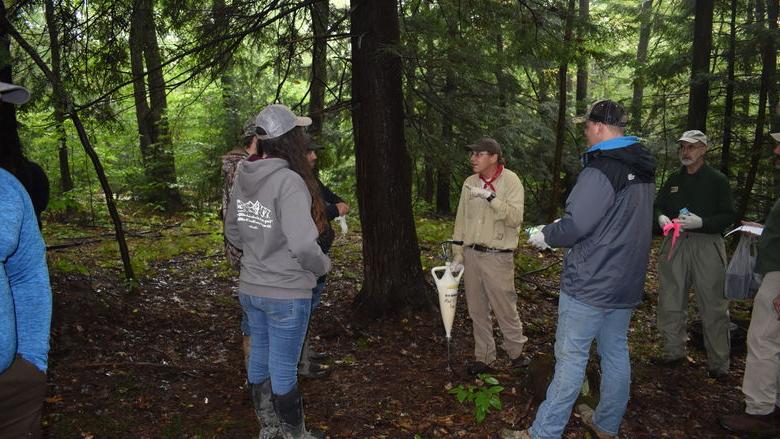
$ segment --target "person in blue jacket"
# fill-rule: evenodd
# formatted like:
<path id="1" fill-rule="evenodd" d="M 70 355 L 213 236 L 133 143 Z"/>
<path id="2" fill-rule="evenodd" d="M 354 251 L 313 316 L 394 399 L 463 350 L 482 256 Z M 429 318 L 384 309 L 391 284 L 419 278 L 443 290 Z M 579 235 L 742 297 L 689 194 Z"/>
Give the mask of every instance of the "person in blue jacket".
<path id="1" fill-rule="evenodd" d="M 52 304 L 51 291 L 45 256 L 45 247 L 38 225 L 33 205 L 24 187 L 15 177 L 4 169 L 0 169 L 0 225 L 0 283 L 0 437 L 40 437 L 40 414 L 46 391 L 46 377 Z"/>
<path id="2" fill-rule="evenodd" d="M 610 100 L 602 100 L 591 105 L 585 115 L 576 121 L 585 123 L 584 131 L 589 147 L 583 157 L 584 168 L 566 202 L 564 216 L 558 221 L 548 225 L 530 236 L 529 241 L 538 248 L 560 247 L 569 248 L 565 256 L 561 280 L 555 350 L 556 365 L 553 380 L 530 428 L 521 432 L 517 437 L 539 439 L 560 438 L 566 425 L 583 383 L 591 345 L 596 339 L 602 373 L 599 404 L 594 411 L 586 406 L 578 407 L 584 423 L 595 432 L 597 437 L 616 437 L 629 399 L 630 383 L 630 367 L 627 334 L 632 312 L 641 303 L 650 248 L 653 220 L 655 161 L 651 153 L 640 144 L 637 137 L 623 135 L 628 118 L 622 106 Z"/>
<path id="3" fill-rule="evenodd" d="M 0 157 L 0 261 L 0 436 L 6 438 L 41 438 L 40 417 L 46 390 L 46 377 L 52 304 L 51 291 L 45 256 L 45 246 L 40 232 L 37 211 L 25 187 L 5 166 L 9 156 Z M 30 97 L 28 90 L 18 85 L 0 82 L 0 106 L 26 103 Z M 8 137 L 17 137 L 11 132 Z"/>

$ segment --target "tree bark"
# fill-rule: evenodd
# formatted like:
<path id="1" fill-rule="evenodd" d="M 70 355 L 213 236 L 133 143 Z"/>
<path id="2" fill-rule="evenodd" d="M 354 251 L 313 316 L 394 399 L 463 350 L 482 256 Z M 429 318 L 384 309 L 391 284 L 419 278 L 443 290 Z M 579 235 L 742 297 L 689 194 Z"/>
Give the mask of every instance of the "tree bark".
<path id="1" fill-rule="evenodd" d="M 636 57 L 636 66 L 633 84 L 633 92 L 631 104 L 631 110 L 630 127 L 632 132 L 636 134 L 641 134 L 642 130 L 642 117 L 643 97 L 645 82 L 645 65 L 647 58 L 648 48 L 651 32 L 652 0 L 643 0 L 640 12 L 640 30 L 639 39 Z"/>
<path id="2" fill-rule="evenodd" d="M 363 234 L 363 255 L 364 283 L 354 302 L 356 314 L 369 319 L 398 313 L 408 309 L 432 309 L 434 296 L 422 273 L 419 248 L 411 207 L 411 172 L 409 155 L 405 144 L 401 79 L 402 72 L 401 59 L 396 49 L 400 38 L 397 4 L 396 0 L 351 0 L 352 89 L 354 105 L 352 115 L 356 152 L 357 195 Z"/>
<path id="3" fill-rule="evenodd" d="M 244 120 L 240 111 L 239 100 L 239 92 L 233 72 L 233 59 L 223 59 L 220 68 L 220 81 L 222 88 L 222 98 L 224 113 L 223 126 L 221 127 L 222 145 L 217 145 L 213 154 L 210 158 L 213 162 L 215 171 L 212 175 L 212 183 L 219 183 L 220 176 L 218 163 L 221 163 L 220 157 L 228 150 L 239 144 L 242 135 Z M 214 22 L 214 29 L 220 32 L 226 32 L 229 26 L 225 0 L 214 0 L 212 6 L 212 14 Z"/>
<path id="4" fill-rule="evenodd" d="M 744 218 L 748 210 L 753 188 L 758 170 L 758 165 L 762 155 L 762 148 L 770 144 L 764 132 L 765 128 L 768 93 L 770 86 L 769 82 L 773 79 L 775 70 L 776 56 L 774 42 L 769 32 L 764 31 L 763 20 L 763 11 L 757 11 L 756 18 L 761 27 L 760 38 L 762 69 L 759 92 L 758 110 L 752 147 L 750 153 L 750 163 L 738 209 L 738 218 Z M 771 29 L 771 23 L 768 28 Z"/>
<path id="5" fill-rule="evenodd" d="M 587 104 L 588 84 L 589 64 L 589 60 L 584 52 L 583 43 L 586 39 L 586 32 L 589 22 L 589 0 L 579 0 L 578 21 L 578 28 L 577 43 L 579 50 L 577 65 L 576 88 L 576 114 L 584 114 Z"/>
<path id="6" fill-rule="evenodd" d="M 312 125 L 307 130 L 314 139 L 319 139 L 322 133 L 324 115 L 323 111 L 325 106 L 325 94 L 327 83 L 327 32 L 329 21 L 329 4 L 328 0 L 323 0 L 310 5 L 312 20 L 312 25 L 314 36 L 311 71 L 310 88 L 309 115 L 312 120 Z"/>
<path id="7" fill-rule="evenodd" d="M 780 102 L 778 102 L 777 65 L 777 47 L 776 43 L 780 40 L 780 35 L 778 32 L 778 12 L 779 4 L 778 0 L 767 0 L 768 35 L 767 40 L 769 46 L 767 50 L 768 59 L 766 63 L 769 71 L 767 73 L 767 91 L 769 110 L 769 124 L 770 132 L 776 132 L 780 131 Z M 774 181 L 773 190 L 773 196 L 769 200 L 774 200 L 780 193 L 780 168 L 772 167 L 772 176 Z M 763 212 L 767 214 L 771 208 L 772 202 L 766 204 Z"/>
<path id="8" fill-rule="evenodd" d="M 167 102 L 159 48 L 156 36 L 152 0 L 136 0 L 131 18 L 130 39 L 131 68 L 134 79 L 134 94 L 143 166 L 150 188 L 148 195 L 149 201 L 159 202 L 167 210 L 174 210 L 180 206 L 181 202 L 180 194 L 176 188 L 176 175 L 172 144 L 167 117 Z M 145 79 L 148 75 L 148 89 Z M 147 91 L 149 98 L 147 103 Z"/>
<path id="9" fill-rule="evenodd" d="M 65 100 L 62 104 L 74 124 L 82 144 L 94 167 L 104 193 L 109 214 L 112 220 L 125 274 L 130 291 L 134 291 L 137 286 L 120 216 L 116 207 L 113 194 L 99 158 L 92 145 L 77 112 L 74 109 L 72 97 L 66 93 L 62 96 Z M 65 91 L 60 77 L 56 76 L 34 49 L 11 25 L 6 19 L 4 6 L 0 2 L 0 39 L 7 40 L 5 35 L 11 35 L 19 45 L 33 60 L 51 84 L 59 89 Z M 0 80 L 11 79 L 2 77 L 2 71 L 0 71 Z"/>
<path id="10" fill-rule="evenodd" d="M 560 175 L 561 171 L 562 153 L 566 126 L 567 104 L 567 90 L 568 56 L 561 63 L 558 70 L 558 114 L 556 128 L 556 140 L 553 161 L 551 170 L 552 184 L 552 189 L 547 214 L 547 218 L 548 222 L 552 222 L 557 216 L 558 212 L 561 188 L 561 179 Z M 568 0 L 567 15 L 565 19 L 564 40 L 564 45 L 568 45 L 572 38 L 572 34 L 573 18 L 575 6 L 575 0 Z"/>
<path id="11" fill-rule="evenodd" d="M 694 30 L 692 52 L 691 77 L 690 81 L 687 129 L 696 129 L 706 133 L 706 127 L 709 99 L 709 80 L 710 56 L 712 45 L 712 35 L 714 4 L 714 0 L 696 0 Z"/>
<path id="12" fill-rule="evenodd" d="M 57 139 L 60 176 L 60 190 L 63 194 L 73 189 L 73 183 L 70 171 L 67 143 L 67 137 L 64 124 L 65 118 L 65 109 L 63 105 L 66 99 L 63 99 L 64 93 L 59 84 L 52 84 L 54 97 L 53 100 L 55 127 L 54 129 Z M 61 49 L 59 37 L 59 25 L 56 19 L 54 0 L 46 0 L 45 5 L 45 15 L 50 41 L 50 54 L 53 74 L 61 79 Z M 67 208 L 68 214 L 73 209 L 69 207 Z"/>
<path id="13" fill-rule="evenodd" d="M 724 108 L 724 115 L 723 138 L 720 167 L 722 173 L 728 177 L 730 176 L 730 155 L 732 134 L 735 86 L 735 68 L 736 46 L 736 30 L 737 0 L 731 0 L 731 11 L 729 41 L 729 45 L 726 57 L 727 68 L 726 93 Z"/>

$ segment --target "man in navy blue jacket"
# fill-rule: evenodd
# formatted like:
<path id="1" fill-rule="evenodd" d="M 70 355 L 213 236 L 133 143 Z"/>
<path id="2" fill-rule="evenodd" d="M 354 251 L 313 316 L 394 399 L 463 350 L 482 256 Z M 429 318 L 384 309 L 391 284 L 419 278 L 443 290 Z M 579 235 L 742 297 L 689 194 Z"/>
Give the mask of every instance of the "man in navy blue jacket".
<path id="1" fill-rule="evenodd" d="M 556 364 L 554 378 L 547 391 L 546 399 L 540 406 L 532 426 L 517 437 L 539 439 L 560 438 L 567 423 L 583 382 L 591 344 L 596 340 L 601 362 L 602 375 L 599 406 L 594 411 L 584 406 L 578 407 L 584 421 L 599 438 L 616 437 L 628 402 L 630 386 L 630 365 L 627 341 L 627 332 L 633 309 L 641 303 L 651 241 L 653 214 L 655 159 L 634 136 L 623 136 L 627 117 L 621 105 L 609 100 L 602 100 L 593 104 L 585 115 L 577 120 L 585 123 L 585 135 L 590 147 L 583 156 L 584 168 L 566 202 L 565 213 L 560 221 L 547 225 L 528 239 L 537 248 L 562 247 L 569 248 L 564 260 L 561 282 L 555 349 Z"/>

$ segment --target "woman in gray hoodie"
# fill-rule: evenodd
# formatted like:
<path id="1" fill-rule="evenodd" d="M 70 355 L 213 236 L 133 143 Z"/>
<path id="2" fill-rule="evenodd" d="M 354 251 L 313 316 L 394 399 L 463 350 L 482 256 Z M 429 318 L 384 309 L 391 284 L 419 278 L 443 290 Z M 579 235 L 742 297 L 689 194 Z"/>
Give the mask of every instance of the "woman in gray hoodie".
<path id="1" fill-rule="evenodd" d="M 310 314 L 311 296 L 317 278 L 330 270 L 330 261 L 315 241 L 327 223 L 322 202 L 317 195 L 319 190 L 305 155 L 309 141 L 302 128 L 312 123 L 310 118 L 295 116 L 285 105 L 273 104 L 263 109 L 256 118 L 258 137 L 262 141 L 263 157 L 253 155 L 239 164 L 226 215 L 225 234 L 230 243 L 241 250 L 239 296 L 241 304 L 249 319 L 251 342 L 248 375 L 253 401 L 261 428 L 261 437 L 310 438 L 315 436 L 305 430 L 301 396 L 297 384 L 297 366 Z"/>

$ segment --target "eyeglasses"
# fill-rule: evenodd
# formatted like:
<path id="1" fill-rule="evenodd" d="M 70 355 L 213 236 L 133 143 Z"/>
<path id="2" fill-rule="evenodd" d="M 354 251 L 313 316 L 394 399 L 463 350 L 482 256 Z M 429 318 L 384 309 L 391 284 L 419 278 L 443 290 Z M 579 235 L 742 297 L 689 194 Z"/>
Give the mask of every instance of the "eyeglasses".
<path id="1" fill-rule="evenodd" d="M 470 151 L 469 153 L 469 157 L 479 157 L 484 156 L 492 154 L 486 151 L 478 151 L 480 152 L 474 151 Z"/>

